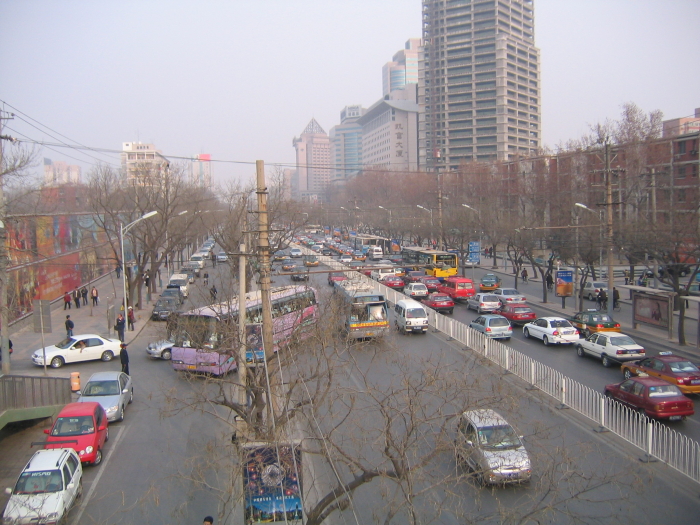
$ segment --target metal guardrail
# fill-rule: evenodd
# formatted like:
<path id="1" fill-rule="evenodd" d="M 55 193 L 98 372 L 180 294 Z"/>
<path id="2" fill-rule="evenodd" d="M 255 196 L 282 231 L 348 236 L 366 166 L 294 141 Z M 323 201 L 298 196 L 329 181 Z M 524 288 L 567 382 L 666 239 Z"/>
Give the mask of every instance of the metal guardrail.
<path id="1" fill-rule="evenodd" d="M 33 376 L 5 375 L 0 377 L 0 414 L 8 410 L 25 409 L 47 406 L 53 406 L 71 403 L 71 395 L 70 379 L 49 377 Z"/>

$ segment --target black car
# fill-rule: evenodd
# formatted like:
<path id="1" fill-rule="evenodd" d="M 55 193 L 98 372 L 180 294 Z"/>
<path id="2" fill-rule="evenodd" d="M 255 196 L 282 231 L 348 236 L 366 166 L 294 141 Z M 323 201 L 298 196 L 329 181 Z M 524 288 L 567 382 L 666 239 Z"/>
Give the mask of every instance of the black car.
<path id="1" fill-rule="evenodd" d="M 309 274 L 303 266 L 297 266 L 291 271 L 296 272 L 291 275 L 291 281 L 309 281 Z"/>
<path id="2" fill-rule="evenodd" d="M 160 297 L 154 306 L 151 317 L 152 320 L 165 320 L 172 314 L 177 312 L 179 305 L 176 298 L 166 298 Z"/>
<path id="3" fill-rule="evenodd" d="M 332 256 L 333 254 L 332 250 L 329 248 L 324 248 L 321 250 L 321 254 L 324 256 Z"/>
<path id="4" fill-rule="evenodd" d="M 162 291 L 160 298 L 175 298 L 179 305 L 184 303 L 185 298 L 178 286 L 177 288 L 167 288 Z"/>
<path id="5" fill-rule="evenodd" d="M 659 277 L 663 278 L 667 276 L 667 275 L 671 276 L 676 275 L 680 277 L 684 277 L 693 272 L 689 264 L 675 263 L 677 264 L 671 264 L 666 267 L 664 266 L 659 266 L 658 271 Z"/>

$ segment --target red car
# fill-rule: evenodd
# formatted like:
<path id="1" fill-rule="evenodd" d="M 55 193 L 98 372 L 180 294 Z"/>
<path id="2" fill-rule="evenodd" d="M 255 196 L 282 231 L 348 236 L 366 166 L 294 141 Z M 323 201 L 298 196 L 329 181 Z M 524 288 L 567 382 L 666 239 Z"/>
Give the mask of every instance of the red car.
<path id="1" fill-rule="evenodd" d="M 439 279 L 433 276 L 426 275 L 419 277 L 419 281 L 426 285 L 430 293 L 439 291 L 438 288 L 441 283 Z"/>
<path id="2" fill-rule="evenodd" d="M 604 394 L 652 418 L 667 419 L 671 421 L 682 420 L 694 414 L 694 402 L 680 392 L 678 387 L 660 379 L 644 376 L 632 377 L 620 383 L 606 385 Z"/>
<path id="3" fill-rule="evenodd" d="M 44 449 L 63 448 L 72 447 L 78 454 L 82 463 L 90 463 L 96 466 L 102 462 L 102 450 L 105 443 L 109 438 L 108 421 L 107 416 L 102 406 L 97 402 L 79 402 L 67 404 L 57 416 L 51 429 L 43 430 L 48 436 Z"/>
<path id="4" fill-rule="evenodd" d="M 406 285 L 410 284 L 414 282 L 420 282 L 421 278 L 426 276 L 425 271 L 417 271 L 407 271 L 403 277 L 404 282 Z"/>
<path id="5" fill-rule="evenodd" d="M 449 295 L 439 292 L 432 292 L 423 300 L 423 304 L 439 312 L 449 314 L 453 313 L 455 304 Z"/>
<path id="6" fill-rule="evenodd" d="M 496 313 L 505 317 L 515 326 L 521 326 L 536 319 L 536 313 L 529 307 L 523 304 L 506 304 L 496 311 Z"/>
<path id="7" fill-rule="evenodd" d="M 328 283 L 330 286 L 334 286 L 336 282 L 339 282 L 347 280 L 347 276 L 342 272 L 330 272 L 328 275 Z"/>
<path id="8" fill-rule="evenodd" d="M 404 287 L 404 282 L 402 278 L 395 275 L 388 275 L 380 280 L 381 283 L 390 288 L 401 291 Z"/>

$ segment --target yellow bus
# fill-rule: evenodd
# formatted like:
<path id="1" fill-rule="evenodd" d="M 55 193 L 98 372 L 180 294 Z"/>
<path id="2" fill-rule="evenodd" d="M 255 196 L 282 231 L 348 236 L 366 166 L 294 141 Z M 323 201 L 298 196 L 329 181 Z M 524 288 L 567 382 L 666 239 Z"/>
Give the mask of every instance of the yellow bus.
<path id="1" fill-rule="evenodd" d="M 449 252 L 415 246 L 413 247 L 403 247 L 402 254 L 403 264 L 407 267 L 411 267 L 416 270 L 424 269 L 427 274 L 435 277 L 442 278 L 457 275 L 458 267 L 458 258 L 456 254 Z"/>

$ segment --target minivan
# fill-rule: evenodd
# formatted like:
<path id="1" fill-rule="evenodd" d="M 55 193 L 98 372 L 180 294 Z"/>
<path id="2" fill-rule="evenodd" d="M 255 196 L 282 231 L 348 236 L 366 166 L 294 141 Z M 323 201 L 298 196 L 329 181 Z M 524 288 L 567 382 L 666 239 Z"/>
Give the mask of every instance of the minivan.
<path id="1" fill-rule="evenodd" d="M 173 274 L 170 278 L 169 282 L 168 287 L 172 287 L 179 286 L 182 293 L 185 298 L 188 297 L 188 289 L 189 279 L 187 274 Z"/>
<path id="2" fill-rule="evenodd" d="M 414 332 L 421 333 L 427 333 L 428 327 L 428 315 L 422 304 L 412 299 L 405 299 L 397 302 L 394 309 L 396 317 L 395 322 L 395 328 L 402 333 Z"/>
<path id="3" fill-rule="evenodd" d="M 371 260 L 378 260 L 382 259 L 383 255 L 383 251 L 381 247 L 379 246 L 370 246 L 367 251 L 366 256 Z"/>

